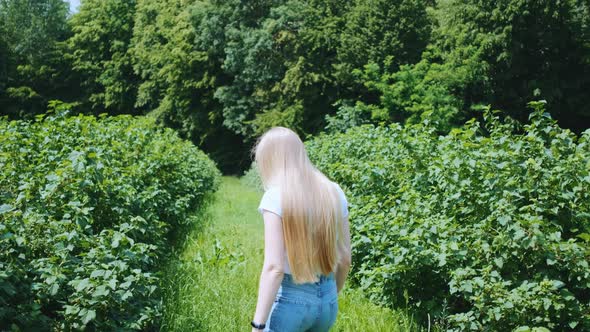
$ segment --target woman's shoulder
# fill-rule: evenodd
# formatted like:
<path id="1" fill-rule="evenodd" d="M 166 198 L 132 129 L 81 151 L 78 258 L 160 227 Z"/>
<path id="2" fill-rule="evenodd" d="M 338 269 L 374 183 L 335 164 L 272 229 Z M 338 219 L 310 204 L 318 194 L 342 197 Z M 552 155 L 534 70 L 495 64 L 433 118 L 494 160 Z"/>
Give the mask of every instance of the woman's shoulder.
<path id="1" fill-rule="evenodd" d="M 341 187 L 337 182 L 330 180 L 330 181 L 335 187 L 339 193 L 340 195 L 345 197 L 345 194 Z"/>
<path id="2" fill-rule="evenodd" d="M 339 195 L 342 207 L 342 211 L 344 216 L 347 217 L 348 215 L 348 202 L 346 196 L 344 192 L 338 183 L 331 181 L 333 183 L 337 190 Z"/>
<path id="3" fill-rule="evenodd" d="M 271 185 L 265 189 L 264 194 L 280 195 L 281 191 L 279 186 L 277 185 Z"/>
<path id="4" fill-rule="evenodd" d="M 281 190 L 280 192 L 280 187 L 276 186 L 269 186 L 265 191 L 261 199 L 258 209 L 259 212 L 262 213 L 262 210 L 266 209 L 279 215 L 280 216 L 282 212 L 280 198 Z"/>

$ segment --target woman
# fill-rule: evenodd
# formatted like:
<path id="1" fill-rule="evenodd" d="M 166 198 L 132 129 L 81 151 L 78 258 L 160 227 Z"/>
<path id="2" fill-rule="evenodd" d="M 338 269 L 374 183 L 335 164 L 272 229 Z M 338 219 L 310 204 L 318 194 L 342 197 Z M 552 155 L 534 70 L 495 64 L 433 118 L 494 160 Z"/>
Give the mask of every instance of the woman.
<path id="1" fill-rule="evenodd" d="M 252 323 L 253 331 L 276 331 L 280 332 L 303 331 L 328 331 L 336 319 L 338 308 L 338 294 L 343 286 L 350 268 L 351 257 L 347 202 L 342 189 L 318 170 L 308 158 L 304 144 L 295 132 L 285 127 L 274 127 L 261 136 L 252 150 L 265 191 L 258 208 L 263 217 L 265 243 L 263 268 L 261 273 L 256 310 Z"/>

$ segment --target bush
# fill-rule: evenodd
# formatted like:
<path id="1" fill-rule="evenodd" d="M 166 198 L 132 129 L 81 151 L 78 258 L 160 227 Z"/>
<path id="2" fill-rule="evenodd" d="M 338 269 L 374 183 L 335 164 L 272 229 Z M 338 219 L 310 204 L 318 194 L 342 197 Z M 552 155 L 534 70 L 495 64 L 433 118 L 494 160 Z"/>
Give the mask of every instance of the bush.
<path id="1" fill-rule="evenodd" d="M 67 116 L 67 112 L 59 111 L 55 114 L 41 115 L 34 121 L 0 121 L 0 257 L 0 327 L 24 330 L 70 330 L 74 329 L 107 330 L 149 329 L 157 326 L 161 303 L 159 265 L 165 257 L 168 237 L 171 231 L 186 223 L 187 217 L 201 206 L 207 194 L 219 186 L 219 173 L 214 164 L 206 155 L 189 143 L 181 140 L 171 129 L 158 127 L 150 118 L 123 115 L 115 117 Z"/>
<path id="2" fill-rule="evenodd" d="M 440 326 L 452 331 L 476 330 L 501 331 L 516 329 L 520 331 L 552 329 L 561 331 L 590 329 L 590 271 L 588 267 L 590 230 L 590 129 L 578 137 L 568 130 L 561 129 L 545 111 L 542 102 L 534 102 L 529 124 L 521 125 L 507 117 L 503 122 L 488 107 L 485 111 L 483 127 L 474 118 L 445 136 L 438 136 L 435 129 L 424 123 L 404 127 L 394 123 L 388 127 L 360 126 L 338 134 L 322 135 L 306 143 L 313 161 L 323 171 L 340 184 L 349 196 L 353 253 L 352 280 L 375 302 L 392 307 L 411 306 L 424 320 L 427 314 L 437 318 Z"/>
<path id="3" fill-rule="evenodd" d="M 263 193 L 264 189 L 260 176 L 259 172 L 256 167 L 256 162 L 252 162 L 248 170 L 247 169 L 241 177 L 240 176 L 240 181 L 246 186 L 252 188 L 257 191 Z"/>

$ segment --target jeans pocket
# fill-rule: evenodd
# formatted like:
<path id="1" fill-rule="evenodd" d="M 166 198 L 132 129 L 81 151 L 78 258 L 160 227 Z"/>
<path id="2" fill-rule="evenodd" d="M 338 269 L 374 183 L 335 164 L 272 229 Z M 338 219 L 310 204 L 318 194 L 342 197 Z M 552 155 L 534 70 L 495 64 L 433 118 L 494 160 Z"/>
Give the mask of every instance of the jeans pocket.
<path id="1" fill-rule="evenodd" d="M 283 298 L 279 298 L 277 303 L 273 305 L 268 321 L 269 330 L 272 331 L 282 332 L 289 331 L 301 330 L 301 327 L 308 316 L 309 306 L 291 303 L 288 299 L 286 302 Z"/>

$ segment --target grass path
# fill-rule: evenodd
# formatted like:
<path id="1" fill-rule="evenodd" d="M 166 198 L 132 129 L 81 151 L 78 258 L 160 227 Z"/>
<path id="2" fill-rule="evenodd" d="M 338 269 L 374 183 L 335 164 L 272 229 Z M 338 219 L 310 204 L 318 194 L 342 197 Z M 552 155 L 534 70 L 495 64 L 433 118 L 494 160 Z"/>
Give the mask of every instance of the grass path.
<path id="1" fill-rule="evenodd" d="M 262 194 L 234 177 L 224 177 L 220 190 L 216 193 L 212 202 L 196 219 L 193 228 L 187 231 L 184 243 L 176 249 L 176 258 L 166 269 L 163 331 L 250 331 L 249 323 L 254 314 L 257 298 L 259 277 L 263 261 L 264 227 L 261 215 L 256 210 Z M 358 290 L 348 288 L 346 284 L 339 296 L 339 313 L 333 331 L 415 331 L 406 315 L 372 305 L 362 295 Z"/>

